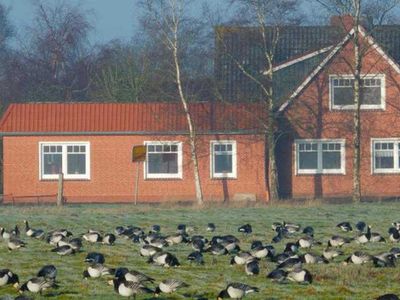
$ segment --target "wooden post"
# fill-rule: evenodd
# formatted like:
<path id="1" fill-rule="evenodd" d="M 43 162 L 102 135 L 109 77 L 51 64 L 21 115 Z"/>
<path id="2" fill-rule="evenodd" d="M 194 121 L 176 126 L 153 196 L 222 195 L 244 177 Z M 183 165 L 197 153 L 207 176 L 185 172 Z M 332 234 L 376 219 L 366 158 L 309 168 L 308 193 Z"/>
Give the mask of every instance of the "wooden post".
<path id="1" fill-rule="evenodd" d="M 63 204 L 63 173 L 60 173 L 59 176 L 58 180 L 58 184 L 57 201 L 57 206 L 62 206 Z"/>
<path id="2" fill-rule="evenodd" d="M 134 204 L 137 205 L 138 196 L 138 192 L 139 176 L 139 171 L 141 162 L 139 161 L 135 164 L 137 165 L 136 170 L 135 188 L 135 193 Z"/>

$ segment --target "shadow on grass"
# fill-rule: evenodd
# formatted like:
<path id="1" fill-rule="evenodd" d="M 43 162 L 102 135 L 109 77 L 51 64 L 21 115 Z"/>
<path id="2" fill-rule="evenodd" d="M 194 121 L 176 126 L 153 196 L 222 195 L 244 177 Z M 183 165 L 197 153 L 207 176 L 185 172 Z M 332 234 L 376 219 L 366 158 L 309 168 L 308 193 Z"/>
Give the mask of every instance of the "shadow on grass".
<path id="1" fill-rule="evenodd" d="M 64 295 L 77 295 L 80 293 L 76 292 L 69 292 L 62 291 L 58 292 L 53 292 L 44 294 L 43 297 L 56 297 Z"/>

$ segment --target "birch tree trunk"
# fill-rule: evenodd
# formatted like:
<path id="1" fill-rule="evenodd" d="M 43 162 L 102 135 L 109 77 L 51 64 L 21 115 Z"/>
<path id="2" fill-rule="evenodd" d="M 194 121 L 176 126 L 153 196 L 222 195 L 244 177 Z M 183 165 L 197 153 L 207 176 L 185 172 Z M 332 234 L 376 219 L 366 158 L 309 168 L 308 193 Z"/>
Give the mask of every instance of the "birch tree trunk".
<path id="1" fill-rule="evenodd" d="M 355 109 L 353 117 L 353 145 L 354 149 L 353 160 L 353 193 L 352 198 L 353 202 L 360 202 L 361 198 L 360 166 L 361 158 L 361 121 L 360 117 L 361 99 L 362 90 L 361 89 L 361 79 L 362 55 L 360 49 L 360 36 L 359 32 L 360 14 L 360 0 L 353 0 L 354 9 L 355 11 L 353 29 L 354 27 L 354 38 L 353 40 L 354 48 L 354 97 Z"/>

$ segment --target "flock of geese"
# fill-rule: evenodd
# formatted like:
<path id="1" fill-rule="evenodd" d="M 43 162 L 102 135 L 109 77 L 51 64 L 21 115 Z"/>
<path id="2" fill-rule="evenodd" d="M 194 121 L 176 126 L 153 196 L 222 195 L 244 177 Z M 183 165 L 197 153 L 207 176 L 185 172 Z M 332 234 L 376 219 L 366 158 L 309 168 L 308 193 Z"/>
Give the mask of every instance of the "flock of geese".
<path id="1" fill-rule="evenodd" d="M 358 233 L 353 237 L 344 237 L 340 235 L 330 236 L 321 255 L 309 250 L 314 246 L 324 244 L 314 238 L 314 229 L 310 226 L 302 228 L 297 224 L 284 222 L 271 224 L 276 234 L 268 245 L 258 240 L 253 240 L 249 249 L 244 250 L 240 248 L 240 241 L 235 235 L 215 235 L 209 240 L 203 236 L 192 234 L 193 228 L 179 223 L 175 234 L 164 236 L 159 225 L 153 225 L 148 232 L 142 228 L 134 226 L 117 226 L 112 233 L 105 234 L 95 230 L 89 230 L 79 237 L 74 237 L 71 231 L 62 229 L 46 232 L 41 229 L 30 228 L 28 221 L 24 220 L 26 237 L 45 241 L 54 247 L 50 251 L 62 256 L 68 256 L 81 251 L 84 243 L 100 243 L 111 246 L 119 239 L 129 240 L 140 245 L 139 255 L 147 259 L 147 262 L 164 267 L 178 267 L 181 263 L 174 254 L 166 250 L 168 246 L 180 244 L 190 244 L 193 250 L 187 257 L 188 262 L 204 265 L 203 255 L 222 256 L 220 255 L 231 255 L 231 265 L 243 265 L 245 273 L 250 276 L 260 275 L 260 261 L 268 260 L 276 264 L 276 268 L 267 274 L 267 278 L 278 283 L 293 282 L 304 284 L 313 284 L 313 275 L 303 266 L 307 264 L 328 263 L 334 261 L 336 257 L 343 256 L 342 246 L 351 243 L 363 244 L 387 241 L 381 234 L 371 231 L 371 227 L 364 222 L 355 223 L 355 229 Z M 156 284 L 156 280 L 141 272 L 123 267 L 111 268 L 106 266 L 104 254 L 97 252 L 89 252 L 85 259 L 87 266 L 83 272 L 83 278 L 95 278 L 108 277 L 107 283 L 121 296 L 134 298 L 141 293 L 157 297 L 161 294 L 170 294 L 190 286 L 180 279 L 167 279 Z M 58 287 L 56 266 L 50 264 L 42 267 L 35 276 L 21 284 L 18 275 L 10 269 L 0 269 L 0 295 L 2 286 L 12 285 L 22 294 L 14 299 L 30 299 L 33 294 Z M 396 259 L 400 257 L 400 248 L 394 247 L 387 252 L 374 255 L 361 251 L 356 251 L 346 258 L 343 263 L 360 265 L 370 262 L 376 267 L 395 267 Z M 231 282 L 215 297 L 219 300 L 224 298 L 241 299 L 251 293 L 262 292 L 259 288 L 239 282 Z M 22 234 L 16 224 L 13 231 L 0 227 L 0 236 L 5 242 L 9 251 L 16 251 L 29 245 L 21 239 Z M 400 222 L 394 222 L 388 231 L 388 240 L 392 242 L 400 242 Z M 249 223 L 236 229 L 240 233 L 251 239 L 252 227 Z M 338 230 L 349 233 L 354 229 L 348 221 L 337 224 Z M 375 299 L 384 300 L 393 300 L 400 299 L 394 294 L 385 294 Z M 278 254 L 274 246 L 277 242 L 284 244 L 284 251 Z M 216 227 L 213 223 L 208 223 L 206 230 L 214 234 Z M 292 239 L 300 235 L 296 242 L 284 242 L 288 238 Z"/>

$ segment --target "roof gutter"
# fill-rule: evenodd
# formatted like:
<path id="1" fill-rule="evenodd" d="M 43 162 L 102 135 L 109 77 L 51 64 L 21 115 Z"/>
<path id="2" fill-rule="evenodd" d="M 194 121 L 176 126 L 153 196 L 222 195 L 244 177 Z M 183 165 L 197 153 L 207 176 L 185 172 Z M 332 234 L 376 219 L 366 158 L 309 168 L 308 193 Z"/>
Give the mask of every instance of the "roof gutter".
<path id="1" fill-rule="evenodd" d="M 105 132 L 87 131 L 82 132 L 0 132 L 0 137 L 3 136 L 87 136 L 91 135 L 98 136 L 116 136 L 139 135 L 143 136 L 148 135 L 164 135 L 168 136 L 181 135 L 187 135 L 190 133 L 187 131 L 171 131 L 167 132 L 147 131 L 113 131 Z M 229 130 L 225 131 L 221 130 L 215 131 L 209 131 L 197 132 L 198 135 L 214 135 L 219 134 L 224 135 L 242 135 L 263 134 L 263 130 Z"/>

